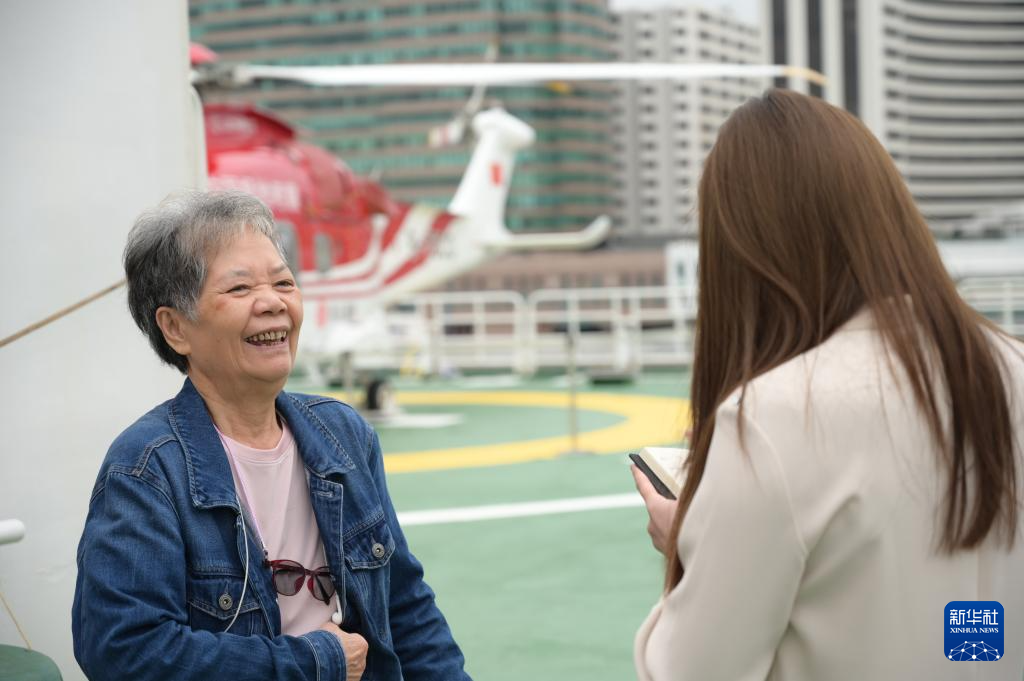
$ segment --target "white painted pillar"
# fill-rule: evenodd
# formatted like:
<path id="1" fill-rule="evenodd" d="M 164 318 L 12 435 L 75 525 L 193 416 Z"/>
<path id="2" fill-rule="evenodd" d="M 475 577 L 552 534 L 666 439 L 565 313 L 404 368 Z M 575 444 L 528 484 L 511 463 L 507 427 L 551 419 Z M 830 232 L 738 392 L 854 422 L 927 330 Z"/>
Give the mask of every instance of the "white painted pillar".
<path id="1" fill-rule="evenodd" d="M 205 162 L 195 140 L 201 133 L 200 113 L 188 83 L 188 26 L 185 0 L 142 2 L 135 0 L 3 0 L 0 7 L 0 87 L 5 99 L 0 111 L 0 198 L 5 212 L 0 242 L 5 264 L 0 270 L 7 303 L 0 321 L 1 338 L 122 279 L 121 255 L 126 235 L 136 215 L 172 191 L 201 184 Z M 122 289 L 0 349 L 0 416 L 5 441 L 0 459 L 0 518 L 19 518 L 27 530 L 22 542 L 0 546 L 0 586 L 34 648 L 54 659 L 66 681 L 84 678 L 72 655 L 70 613 L 76 576 L 76 551 L 98 467 L 113 437 L 157 403 L 174 394 L 182 378 L 176 372 L 161 365 L 128 314 Z M 0 616 L 0 644 L 23 644 L 6 613 Z"/>

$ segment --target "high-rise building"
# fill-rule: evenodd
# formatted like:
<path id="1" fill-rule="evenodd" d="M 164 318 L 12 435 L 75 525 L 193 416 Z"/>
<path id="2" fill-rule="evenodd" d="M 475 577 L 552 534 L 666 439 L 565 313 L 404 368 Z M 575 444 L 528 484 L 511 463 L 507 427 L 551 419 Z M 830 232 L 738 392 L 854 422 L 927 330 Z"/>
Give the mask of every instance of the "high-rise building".
<path id="1" fill-rule="evenodd" d="M 986 223 L 978 218 L 1024 199 L 1024 2 L 969 0 L 765 0 L 764 10 L 773 61 L 809 67 L 823 72 L 829 80 L 826 87 L 809 91 L 858 115 L 890 151 L 933 230 L 940 235 L 956 234 Z M 808 92 L 806 84 L 792 81 L 789 86 Z"/>
<path id="2" fill-rule="evenodd" d="M 615 240 L 638 244 L 659 242 L 695 233 L 694 216 L 697 184 L 704 158 L 713 145 L 718 128 L 731 111 L 751 96 L 758 94 L 770 83 L 762 79 L 630 82 L 621 84 L 616 139 L 619 148 L 620 218 Z M 623 12 L 616 17 L 619 58 L 626 61 L 763 63 L 765 47 L 760 30 L 731 16 L 694 6 Z"/>
<path id="3" fill-rule="evenodd" d="M 224 60 L 289 65 L 393 64 L 415 62 L 481 62 L 496 48 L 498 61 L 586 62 L 614 59 L 612 31 L 605 0 L 447 0 L 441 3 L 406 0 L 189 0 L 192 39 L 214 49 Z M 333 151 L 358 173 L 376 175 L 401 200 L 447 204 L 468 161 L 471 142 L 437 150 L 428 147 L 428 131 L 450 120 L 470 98 L 470 88 L 312 88 L 294 84 L 262 83 L 248 91 L 210 95 L 219 100 L 258 102 L 305 130 L 312 141 Z M 509 201 L 507 224 L 515 231 L 546 231 L 579 228 L 614 207 L 614 153 L 610 135 L 614 85 L 598 83 L 492 89 L 487 94 L 537 129 L 537 143 L 520 154 Z"/>

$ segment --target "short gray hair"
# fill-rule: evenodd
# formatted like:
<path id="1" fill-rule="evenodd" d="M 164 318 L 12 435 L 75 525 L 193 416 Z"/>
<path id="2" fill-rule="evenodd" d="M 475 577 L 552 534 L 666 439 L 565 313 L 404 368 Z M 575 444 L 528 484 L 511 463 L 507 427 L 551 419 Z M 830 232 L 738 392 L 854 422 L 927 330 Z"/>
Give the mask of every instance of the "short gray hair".
<path id="1" fill-rule="evenodd" d="M 207 275 L 208 263 L 223 247 L 246 230 L 269 237 L 284 259 L 271 211 L 258 199 L 240 191 L 206 192 L 190 191 L 171 195 L 154 208 L 146 211 L 139 216 L 128 236 L 123 258 L 126 277 L 129 309 L 135 322 L 145 335 L 161 360 L 187 374 L 188 360 L 169 347 L 156 321 L 156 310 L 163 306 L 174 308 L 193 321 L 196 317 L 196 305 Z"/>

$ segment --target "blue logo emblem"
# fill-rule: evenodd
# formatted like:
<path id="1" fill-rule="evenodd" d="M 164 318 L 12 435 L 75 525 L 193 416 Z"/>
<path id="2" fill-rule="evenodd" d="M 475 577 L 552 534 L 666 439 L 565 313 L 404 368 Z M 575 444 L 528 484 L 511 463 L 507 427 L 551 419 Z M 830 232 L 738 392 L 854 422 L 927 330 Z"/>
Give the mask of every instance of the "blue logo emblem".
<path id="1" fill-rule="evenodd" d="M 954 601 L 946 604 L 944 613 L 945 635 L 945 656 L 952 661 L 996 661 L 1002 658 L 1005 653 L 1004 648 L 1004 608 L 998 601 Z"/>

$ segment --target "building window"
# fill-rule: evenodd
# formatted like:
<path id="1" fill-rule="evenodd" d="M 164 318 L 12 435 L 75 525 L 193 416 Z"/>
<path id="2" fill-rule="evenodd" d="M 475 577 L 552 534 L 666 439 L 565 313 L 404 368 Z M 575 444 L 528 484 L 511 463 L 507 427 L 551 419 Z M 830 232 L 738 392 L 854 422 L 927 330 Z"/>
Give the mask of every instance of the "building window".
<path id="1" fill-rule="evenodd" d="M 844 104 L 846 109 L 855 115 L 859 115 L 859 53 L 857 43 L 857 0 L 842 0 L 842 28 L 844 83 Z"/>
<path id="2" fill-rule="evenodd" d="M 788 64 L 787 49 L 787 34 L 786 25 L 787 15 L 786 8 L 787 0 L 772 0 L 773 63 L 778 64 Z M 788 80 L 784 77 L 777 77 L 774 82 L 776 87 L 784 88 L 788 86 Z"/>
<path id="3" fill-rule="evenodd" d="M 811 69 L 820 72 L 822 71 L 821 16 L 821 0 L 808 0 L 807 7 L 808 60 L 808 64 Z M 810 83 L 810 94 L 820 98 L 824 95 L 822 85 L 816 83 Z"/>

